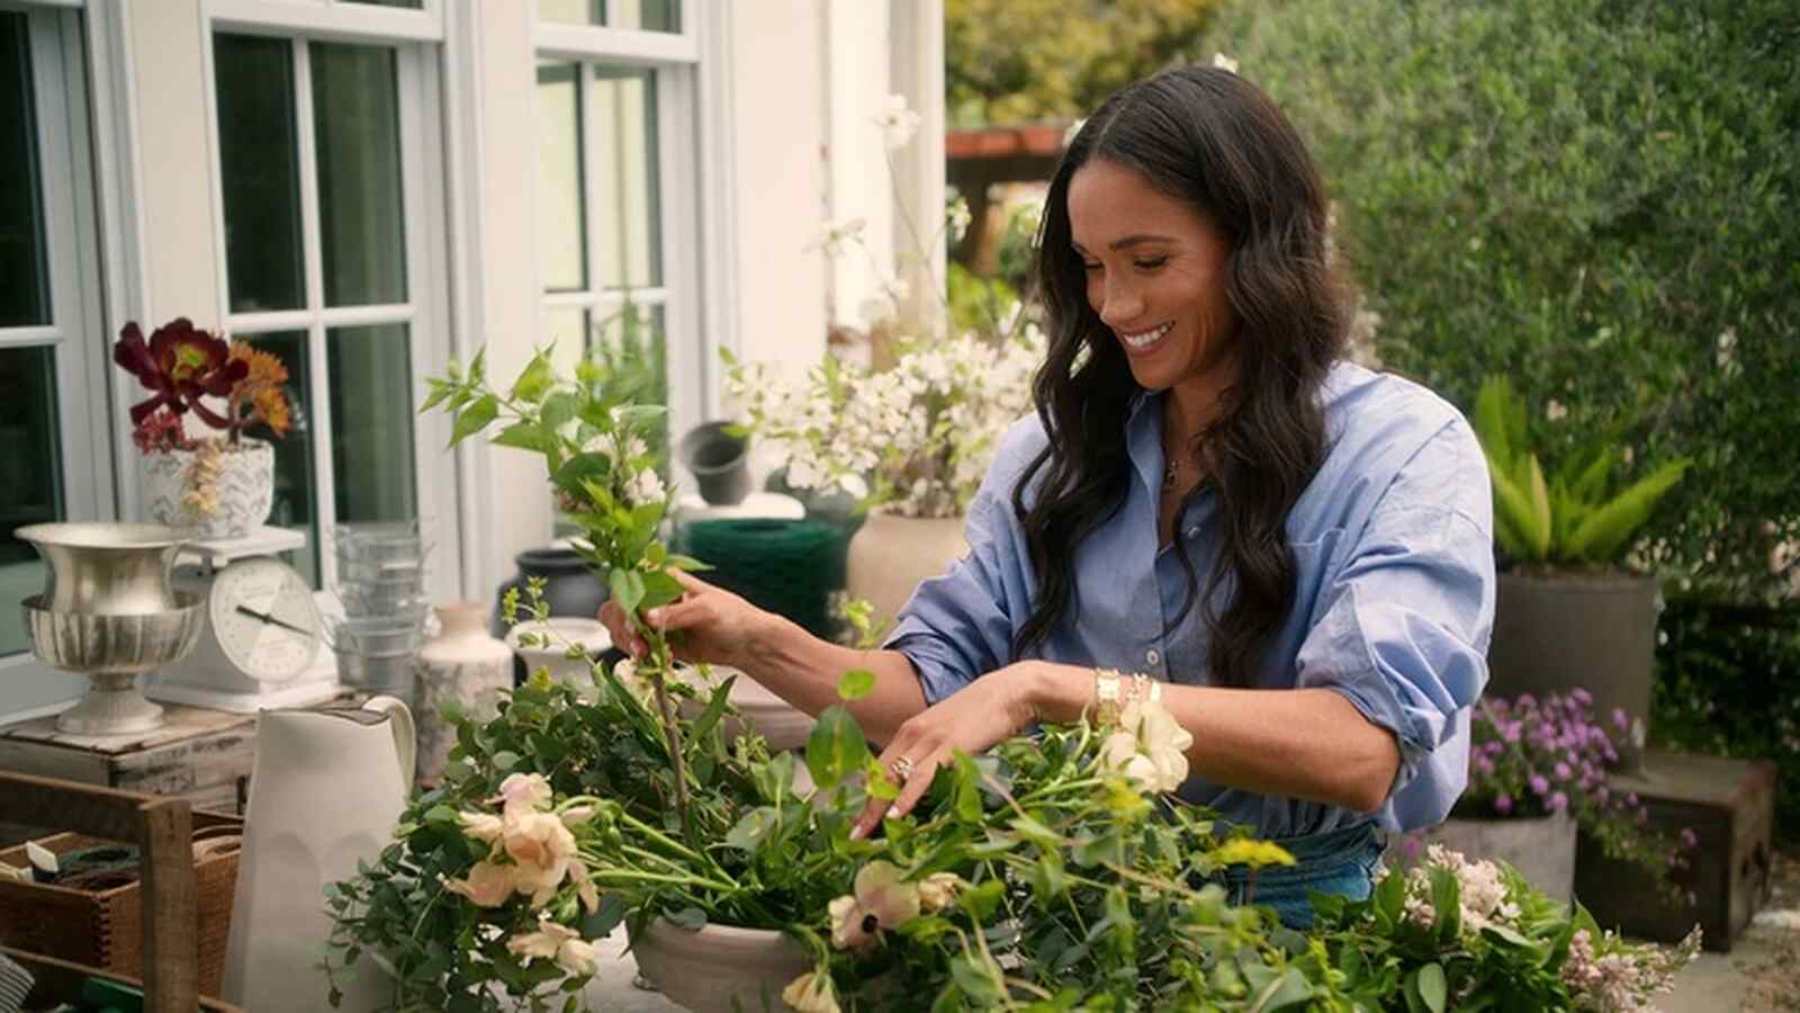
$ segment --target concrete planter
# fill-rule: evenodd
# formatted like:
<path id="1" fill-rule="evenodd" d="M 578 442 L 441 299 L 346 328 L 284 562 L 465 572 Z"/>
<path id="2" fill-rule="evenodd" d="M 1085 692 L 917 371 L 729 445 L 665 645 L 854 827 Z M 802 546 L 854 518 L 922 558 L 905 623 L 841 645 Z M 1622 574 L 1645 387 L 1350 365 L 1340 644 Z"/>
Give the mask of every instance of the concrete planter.
<path id="1" fill-rule="evenodd" d="M 272 445 L 265 441 L 245 439 L 220 451 L 213 467 L 217 473 L 207 476 L 196 451 L 172 450 L 145 454 L 139 457 L 146 513 L 158 523 L 192 531 L 204 538 L 236 538 L 252 533 L 268 519 L 273 503 L 274 454 Z"/>
<path id="2" fill-rule="evenodd" d="M 1532 574 L 1504 573 L 1499 578 L 1494 631 L 1489 654 L 1490 678 L 1486 695 L 1511 698 L 1523 694 L 1566 693 L 1579 686 L 1592 694 L 1595 715 L 1614 737 L 1625 769 L 1634 769 L 1641 754 L 1650 708 L 1659 589 L 1656 578 L 1622 573 L 1580 574 L 1576 573 Z M 1629 734 L 1620 735 L 1610 722 L 1614 708 L 1624 709 L 1630 720 Z"/>
<path id="3" fill-rule="evenodd" d="M 1425 833 L 1425 842 L 1457 851 L 1471 859 L 1504 861 L 1514 867 L 1532 884 L 1551 898 L 1566 903 L 1573 896 L 1577 835 L 1577 824 L 1564 813 L 1555 816 L 1517 819 L 1453 818 Z"/>
<path id="4" fill-rule="evenodd" d="M 878 619 L 891 621 L 923 580 L 943 575 L 967 550 L 963 537 L 964 518 L 911 518 L 874 510 L 849 543 L 846 574 L 846 591 L 852 596 L 873 602 Z"/>
<path id="5" fill-rule="evenodd" d="M 803 946 L 778 931 L 708 924 L 696 931 L 686 930 L 658 917 L 641 933 L 632 933 L 631 948 L 641 974 L 672 1002 L 696 1013 L 732 1013 L 737 1010 L 785 1010 L 780 994 L 795 978 L 814 969 L 814 961 Z"/>

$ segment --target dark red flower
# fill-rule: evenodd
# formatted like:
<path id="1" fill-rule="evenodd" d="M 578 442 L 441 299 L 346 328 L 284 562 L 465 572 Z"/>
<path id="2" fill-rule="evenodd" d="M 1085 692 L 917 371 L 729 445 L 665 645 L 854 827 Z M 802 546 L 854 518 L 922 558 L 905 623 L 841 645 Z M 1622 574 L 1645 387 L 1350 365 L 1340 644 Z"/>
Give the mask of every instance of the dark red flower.
<path id="1" fill-rule="evenodd" d="M 231 358 L 227 341 L 194 327 L 189 318 L 178 318 L 152 332 L 147 344 L 136 321 L 125 325 L 112 353 L 115 363 L 136 377 L 153 396 L 133 406 L 130 412 L 134 426 L 141 425 L 146 417 L 163 405 L 178 414 L 192 408 L 198 417 L 215 428 L 229 428 L 229 420 L 199 402 L 203 396 L 228 397 L 234 386 L 248 375 L 248 364 Z"/>

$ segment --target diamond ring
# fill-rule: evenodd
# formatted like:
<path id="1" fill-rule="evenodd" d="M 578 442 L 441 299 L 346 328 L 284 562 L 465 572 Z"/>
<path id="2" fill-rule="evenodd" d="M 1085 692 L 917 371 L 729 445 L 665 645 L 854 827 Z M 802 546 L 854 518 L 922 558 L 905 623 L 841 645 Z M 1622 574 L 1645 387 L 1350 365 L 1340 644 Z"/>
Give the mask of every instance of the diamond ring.
<path id="1" fill-rule="evenodd" d="M 893 761 L 891 769 L 896 780 L 903 782 L 909 779 L 914 771 L 915 765 L 911 759 L 903 755 Z"/>

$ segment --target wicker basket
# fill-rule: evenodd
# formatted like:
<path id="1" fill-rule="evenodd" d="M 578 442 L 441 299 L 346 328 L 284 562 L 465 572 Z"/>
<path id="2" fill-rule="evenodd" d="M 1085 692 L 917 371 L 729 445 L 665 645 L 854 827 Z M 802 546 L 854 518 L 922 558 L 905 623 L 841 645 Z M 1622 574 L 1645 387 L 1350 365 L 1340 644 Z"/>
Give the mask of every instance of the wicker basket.
<path id="1" fill-rule="evenodd" d="M 95 891 L 0 879 L 0 944 L 135 977 L 142 977 L 141 883 L 134 877 L 127 883 Z M 200 991 L 205 995 L 218 996 L 222 979 L 239 856 L 238 849 L 218 839 L 220 835 L 241 835 L 242 821 L 237 817 L 195 811 L 193 815 L 196 849 L 197 929 Z M 114 843 L 78 834 L 64 833 L 37 840 L 38 844 L 59 855 L 81 848 Z M 28 866 L 24 845 L 0 851 L 0 860 L 17 867 Z"/>

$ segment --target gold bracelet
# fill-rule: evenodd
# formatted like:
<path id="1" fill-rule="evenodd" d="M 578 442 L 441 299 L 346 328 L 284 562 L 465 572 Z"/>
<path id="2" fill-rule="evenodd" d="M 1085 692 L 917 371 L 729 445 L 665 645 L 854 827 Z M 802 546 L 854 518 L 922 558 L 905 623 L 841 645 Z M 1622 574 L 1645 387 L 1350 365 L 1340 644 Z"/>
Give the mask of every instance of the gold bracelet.
<path id="1" fill-rule="evenodd" d="M 1103 726 L 1116 726 L 1120 720 L 1121 696 L 1121 674 L 1115 669 L 1104 669 L 1096 667 L 1094 671 L 1095 681 L 1095 722 Z"/>

